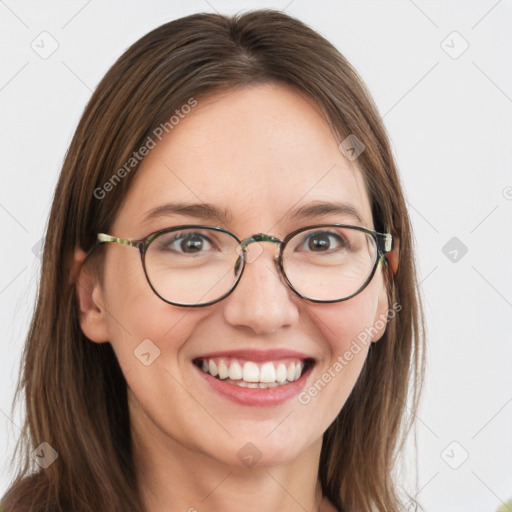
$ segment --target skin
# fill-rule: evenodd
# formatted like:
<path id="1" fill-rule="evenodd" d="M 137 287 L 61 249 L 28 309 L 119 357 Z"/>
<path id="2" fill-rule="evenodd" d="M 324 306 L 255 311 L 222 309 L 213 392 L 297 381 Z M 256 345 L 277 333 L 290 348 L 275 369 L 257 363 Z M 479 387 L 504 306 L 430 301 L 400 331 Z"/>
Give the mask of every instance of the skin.
<path id="1" fill-rule="evenodd" d="M 389 309 L 381 265 L 367 288 L 348 301 L 330 304 L 308 303 L 293 293 L 279 276 L 273 260 L 278 248 L 268 242 L 253 262 L 247 265 L 236 291 L 219 303 L 201 308 L 182 308 L 167 304 L 154 294 L 145 279 L 138 250 L 117 244 L 107 244 L 103 284 L 86 272 L 79 272 L 78 292 L 82 330 L 93 343 L 111 342 L 127 381 L 135 464 L 146 509 L 155 512 L 172 510 L 195 511 L 333 511 L 333 505 L 323 497 L 317 479 L 322 435 L 341 410 L 360 373 L 369 346 L 364 346 L 322 391 L 305 406 L 295 398 L 275 407 L 239 406 L 209 389 L 192 364 L 192 358 L 214 350 L 287 348 L 304 352 L 317 359 L 306 388 L 330 368 L 364 329 L 372 325 Z M 373 229 L 370 203 L 357 162 L 347 162 L 320 110 L 311 98 L 285 85 L 266 83 L 200 99 L 197 107 L 145 158 L 108 234 L 135 240 L 159 229 L 181 224 L 220 225 L 218 219 L 202 219 L 174 214 L 142 223 L 147 211 L 166 202 L 209 203 L 232 212 L 232 219 L 224 225 L 241 239 L 263 231 L 281 238 L 296 228 L 322 222 L 361 225 L 352 216 L 330 214 L 302 220 L 285 217 L 290 209 L 315 201 L 346 201 L 359 211 L 366 227 Z M 132 353 L 147 337 L 159 348 L 160 356 L 147 368 Z M 253 467 L 246 467 L 236 454 L 249 441 L 261 452 L 261 459 Z M 85 254 L 77 247 L 74 260 L 79 269 Z M 371 339 L 374 343 L 383 335 L 383 329 Z"/>

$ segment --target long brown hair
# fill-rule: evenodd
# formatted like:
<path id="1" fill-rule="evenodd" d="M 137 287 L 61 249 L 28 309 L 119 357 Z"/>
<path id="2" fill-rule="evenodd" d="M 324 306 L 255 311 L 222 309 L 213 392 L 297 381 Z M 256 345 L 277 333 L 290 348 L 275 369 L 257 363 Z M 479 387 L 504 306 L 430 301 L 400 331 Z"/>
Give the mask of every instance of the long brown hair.
<path id="1" fill-rule="evenodd" d="M 383 338 L 371 348 L 362 372 L 346 404 L 324 434 L 319 473 L 323 493 L 344 512 L 363 511 L 396 512 L 402 508 L 392 476 L 396 456 L 416 410 L 424 367 L 424 328 L 413 255 L 410 222 L 387 135 L 376 108 L 359 76 L 346 60 L 327 40 L 303 23 L 279 11 L 261 10 L 237 15 L 195 14 L 165 24 L 140 39 L 117 60 L 98 86 L 87 105 L 66 156 L 55 193 L 46 233 L 38 298 L 24 349 L 20 379 L 15 399 L 23 392 L 26 406 L 26 421 L 12 461 L 21 461 L 16 478 L 1 502 L 4 512 L 37 511 L 113 512 L 143 511 L 132 461 L 126 382 L 110 344 L 91 343 L 80 329 L 74 280 L 70 274 L 72 256 L 76 245 L 88 252 L 94 245 L 96 233 L 108 231 L 137 171 L 135 164 L 105 193 L 99 191 L 148 139 L 152 132 L 192 98 L 198 101 L 214 92 L 271 81 L 286 83 L 316 100 L 340 141 L 354 133 L 366 148 L 357 160 L 368 189 L 376 231 L 390 231 L 400 240 L 400 263 L 394 277 L 386 271 L 389 302 L 401 304 L 401 311 L 390 319 Z M 41 470 L 32 462 L 31 451 L 45 441 L 58 452 L 58 461 Z"/>

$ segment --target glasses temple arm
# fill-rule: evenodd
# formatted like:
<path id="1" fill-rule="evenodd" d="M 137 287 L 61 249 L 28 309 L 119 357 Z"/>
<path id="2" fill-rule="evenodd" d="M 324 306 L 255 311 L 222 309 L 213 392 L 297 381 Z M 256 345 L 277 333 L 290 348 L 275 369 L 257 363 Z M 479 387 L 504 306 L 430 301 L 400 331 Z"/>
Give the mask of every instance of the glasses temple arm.
<path id="1" fill-rule="evenodd" d="M 133 247 L 138 248 L 139 248 L 139 246 L 140 242 L 136 241 L 133 241 L 117 237 L 102 233 L 98 233 L 97 236 L 97 243 L 99 244 L 103 243 L 114 242 Z"/>

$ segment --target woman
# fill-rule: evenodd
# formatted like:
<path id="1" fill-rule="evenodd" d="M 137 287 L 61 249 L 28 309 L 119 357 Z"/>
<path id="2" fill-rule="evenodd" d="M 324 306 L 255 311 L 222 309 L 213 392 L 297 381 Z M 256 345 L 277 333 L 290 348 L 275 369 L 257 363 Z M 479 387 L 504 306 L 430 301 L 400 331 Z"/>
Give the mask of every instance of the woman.
<path id="1" fill-rule="evenodd" d="M 104 511 L 223 510 L 398 511 L 401 507 L 392 477 L 393 463 L 417 404 L 423 367 L 423 332 L 408 215 L 387 137 L 376 109 L 358 75 L 333 46 L 301 22 L 280 12 L 257 11 L 231 17 L 201 13 L 164 24 L 135 43 L 111 68 L 94 93 L 77 128 L 62 169 L 49 220 L 38 301 L 26 344 L 20 388 L 27 402 L 26 438 L 19 439 L 25 463 L 2 502 L 2 511 Z M 412 386 L 412 416 L 404 417 L 408 388 Z"/>

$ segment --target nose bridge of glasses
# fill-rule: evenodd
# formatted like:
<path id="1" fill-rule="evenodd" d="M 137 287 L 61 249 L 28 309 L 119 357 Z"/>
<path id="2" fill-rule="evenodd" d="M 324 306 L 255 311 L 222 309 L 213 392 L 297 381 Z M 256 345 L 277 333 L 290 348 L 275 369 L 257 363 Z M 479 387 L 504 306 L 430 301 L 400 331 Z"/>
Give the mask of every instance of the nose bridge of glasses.
<path id="1" fill-rule="evenodd" d="M 268 235 L 263 233 L 258 233 L 247 238 L 242 241 L 239 246 L 241 249 L 247 262 L 251 263 L 263 252 L 263 248 L 260 246 L 259 242 L 269 242 L 281 245 L 282 241 L 280 239 L 272 235 Z M 247 249 L 249 245 L 255 243 L 256 243 L 252 250 L 249 255 Z"/>

